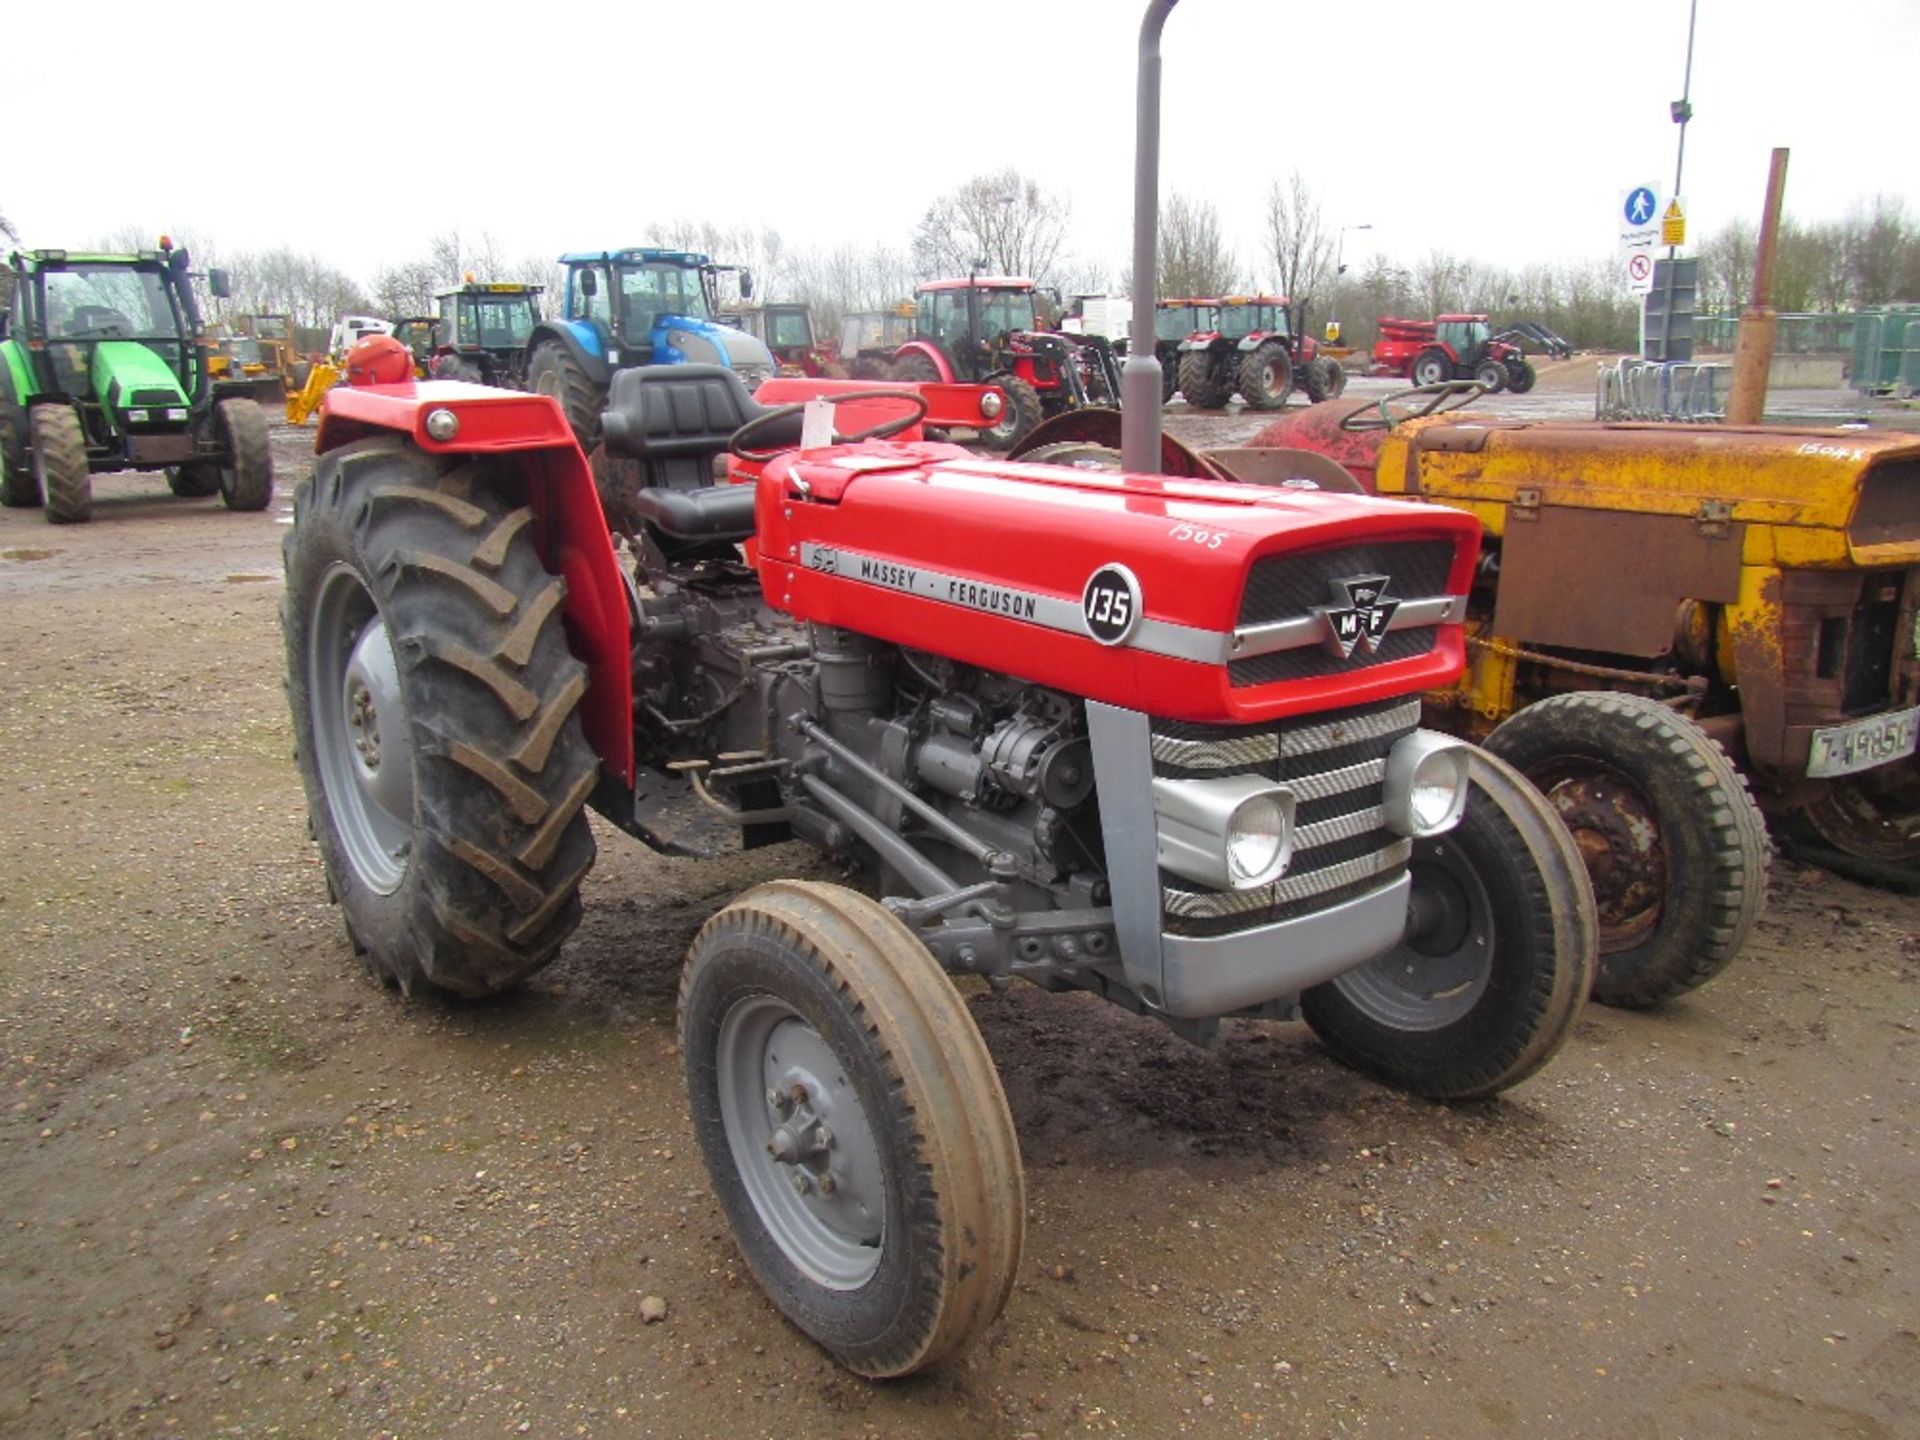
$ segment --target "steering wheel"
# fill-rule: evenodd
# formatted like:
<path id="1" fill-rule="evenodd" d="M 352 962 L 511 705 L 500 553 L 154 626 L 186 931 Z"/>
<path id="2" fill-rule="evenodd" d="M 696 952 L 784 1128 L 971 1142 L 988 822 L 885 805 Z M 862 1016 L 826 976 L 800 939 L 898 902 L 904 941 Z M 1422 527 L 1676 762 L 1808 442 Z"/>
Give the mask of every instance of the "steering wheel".
<path id="1" fill-rule="evenodd" d="M 1392 429 L 1401 423 L 1460 408 L 1487 391 L 1487 387 L 1474 380 L 1451 380 L 1395 392 L 1355 409 L 1339 420 L 1341 430 L 1356 432 Z"/>
<path id="2" fill-rule="evenodd" d="M 834 393 L 822 397 L 834 405 L 863 400 L 895 400 L 911 407 L 909 413 L 849 434 L 834 433 L 833 444 L 847 444 L 893 436 L 919 423 L 928 412 L 928 402 L 917 390 L 875 389 Z M 733 433 L 728 444 L 729 452 L 738 458 L 753 462 L 764 462 L 794 447 L 784 446 L 770 450 L 756 450 L 748 444 L 748 439 L 778 421 L 803 413 L 804 402 L 778 406 L 749 421 Z"/>
<path id="3" fill-rule="evenodd" d="M 96 305 L 81 305 L 74 308 L 69 320 L 69 327 L 76 335 L 96 333 L 109 336 L 118 333 L 128 333 L 132 330 L 131 322 L 123 315 L 111 307 Z"/>

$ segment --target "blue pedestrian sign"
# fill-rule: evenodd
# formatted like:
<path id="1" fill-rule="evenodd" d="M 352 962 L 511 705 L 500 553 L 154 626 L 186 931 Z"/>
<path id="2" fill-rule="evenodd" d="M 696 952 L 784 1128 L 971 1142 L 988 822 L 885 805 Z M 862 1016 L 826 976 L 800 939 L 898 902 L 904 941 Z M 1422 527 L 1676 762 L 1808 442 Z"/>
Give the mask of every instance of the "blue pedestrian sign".
<path id="1" fill-rule="evenodd" d="M 1627 224 L 1638 227 L 1654 223 L 1657 206 L 1656 193 L 1648 186 L 1639 186 L 1628 192 L 1624 207 L 1624 216 Z"/>

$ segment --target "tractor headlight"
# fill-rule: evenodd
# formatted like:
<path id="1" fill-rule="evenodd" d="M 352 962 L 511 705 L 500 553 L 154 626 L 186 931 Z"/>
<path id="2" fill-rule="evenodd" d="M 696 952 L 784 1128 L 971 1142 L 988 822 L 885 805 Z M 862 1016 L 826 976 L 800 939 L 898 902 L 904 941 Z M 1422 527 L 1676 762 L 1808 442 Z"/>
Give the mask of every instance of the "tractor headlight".
<path id="1" fill-rule="evenodd" d="M 128 423 L 146 423 L 149 418 L 149 412 L 145 409 L 131 409 L 126 412 Z"/>
<path id="2" fill-rule="evenodd" d="M 184 422 L 187 418 L 187 410 L 183 408 L 168 408 L 165 412 L 165 419 L 169 422 Z"/>
<path id="3" fill-rule="evenodd" d="M 989 391 L 980 400 L 979 408 L 982 415 L 989 420 L 996 420 L 1004 410 L 1004 404 L 1001 395 L 998 391 Z"/>
<path id="4" fill-rule="evenodd" d="M 1420 728 L 1401 738 L 1389 753 L 1383 790 L 1383 806 L 1389 828 L 1399 835 L 1416 838 L 1440 834 L 1458 823 L 1467 799 L 1472 748 L 1456 739 Z"/>
<path id="5" fill-rule="evenodd" d="M 1219 890 L 1240 890 L 1269 883 L 1283 873 L 1290 858 L 1295 802 L 1293 793 L 1256 774 L 1206 779 L 1153 779 L 1158 864 L 1170 872 Z"/>

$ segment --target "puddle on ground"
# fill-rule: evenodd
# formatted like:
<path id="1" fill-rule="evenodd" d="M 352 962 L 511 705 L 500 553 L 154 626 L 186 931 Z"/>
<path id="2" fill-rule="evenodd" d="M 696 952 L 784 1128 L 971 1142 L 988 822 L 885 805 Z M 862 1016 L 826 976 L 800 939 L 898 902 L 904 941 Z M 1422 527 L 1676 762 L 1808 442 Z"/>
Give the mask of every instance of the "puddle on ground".
<path id="1" fill-rule="evenodd" d="M 0 550 L 0 559 L 25 562 L 41 560 L 52 557 L 61 552 L 57 549 L 45 548 L 16 548 L 14 549 Z"/>

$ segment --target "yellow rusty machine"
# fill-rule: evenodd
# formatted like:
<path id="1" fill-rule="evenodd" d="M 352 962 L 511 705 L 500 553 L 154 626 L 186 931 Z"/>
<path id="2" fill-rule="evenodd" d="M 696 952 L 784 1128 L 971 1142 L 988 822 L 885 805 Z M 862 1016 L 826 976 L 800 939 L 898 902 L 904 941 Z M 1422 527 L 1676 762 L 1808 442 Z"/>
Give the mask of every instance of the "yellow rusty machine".
<path id="1" fill-rule="evenodd" d="M 1469 666 L 1455 688 L 1428 696 L 1428 723 L 1483 739 L 1548 792 L 1585 853 L 1600 905 L 1603 957 L 1595 997 L 1624 1005 L 1651 1005 L 1705 982 L 1737 954 L 1763 903 L 1768 846 L 1754 795 L 1772 816 L 1776 834 L 1839 870 L 1905 889 L 1920 885 L 1920 435 L 1848 430 L 1502 421 L 1445 410 L 1480 393 L 1472 384 L 1449 384 L 1376 402 L 1307 407 L 1275 420 L 1244 449 L 1196 453 L 1164 441 L 1165 470 L 1335 489 L 1347 485 L 1471 511 L 1486 533 L 1467 616 Z M 1100 464 L 1101 419 L 1064 417 L 1033 433 L 1014 454 L 1077 464 Z M 1377 605 L 1390 609 L 1396 594 L 1383 566 Z"/>

